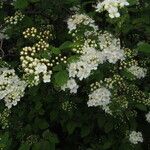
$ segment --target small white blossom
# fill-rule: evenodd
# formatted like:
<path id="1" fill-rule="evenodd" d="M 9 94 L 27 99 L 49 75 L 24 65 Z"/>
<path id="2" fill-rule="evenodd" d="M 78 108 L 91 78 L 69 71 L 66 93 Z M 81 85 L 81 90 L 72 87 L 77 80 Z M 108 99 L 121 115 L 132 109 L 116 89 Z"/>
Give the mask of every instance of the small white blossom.
<path id="1" fill-rule="evenodd" d="M 101 87 L 91 93 L 89 96 L 89 99 L 87 103 L 88 107 L 92 107 L 92 106 L 96 107 L 97 106 L 101 106 L 103 109 L 108 111 L 108 110 L 110 111 L 107 106 L 108 106 L 109 103 L 110 105 L 111 99 L 111 94 L 109 90 L 104 87 Z"/>
<path id="2" fill-rule="evenodd" d="M 120 42 L 120 40 L 115 38 L 113 35 L 105 31 L 105 32 L 99 35 L 99 45 L 102 50 L 104 56 L 105 56 L 109 63 L 113 63 L 114 64 L 119 60 L 124 60 L 125 58 L 125 54 L 123 49 L 121 49 Z"/>
<path id="3" fill-rule="evenodd" d="M 149 124 L 150 122 L 150 111 L 145 115 L 146 118 L 146 120 Z"/>
<path id="4" fill-rule="evenodd" d="M 124 55 L 125 57 L 124 50 L 121 49 L 113 46 L 112 45 L 109 49 L 109 47 L 103 50 L 104 55 L 109 62 L 109 63 L 113 63 L 114 64 L 119 60 L 124 60 L 125 59 Z"/>
<path id="5" fill-rule="evenodd" d="M 20 101 L 21 97 L 25 96 L 24 95 L 24 92 L 27 85 L 25 81 L 21 81 L 17 75 L 16 75 L 14 70 L 12 69 L 4 68 L 0 68 L 0 99 L 4 99 L 5 103 L 5 105 L 9 110 L 12 106 L 16 106 L 18 101 Z"/>
<path id="6" fill-rule="evenodd" d="M 102 2 L 98 2 L 96 7 L 96 11 L 99 12 L 106 11 L 104 10 L 108 11 L 110 19 L 111 18 L 116 18 L 120 17 L 120 13 L 119 13 L 118 9 L 124 7 L 124 6 L 128 6 L 130 4 L 125 0 L 105 0 Z"/>
<path id="7" fill-rule="evenodd" d="M 85 79 L 90 76 L 92 70 L 96 70 L 98 66 L 98 65 L 103 63 L 105 59 L 105 57 L 104 57 L 102 52 L 98 51 L 95 49 L 91 47 L 84 48 L 84 54 L 80 57 L 79 61 L 71 63 L 69 66 L 68 70 L 69 72 L 69 77 L 72 78 L 76 77 L 80 79 L 78 80 L 82 80 Z"/>
<path id="8" fill-rule="evenodd" d="M 143 140 L 142 133 L 140 132 L 132 131 L 129 136 L 129 141 L 133 144 L 138 144 L 139 142 L 143 142 Z"/>
<path id="9" fill-rule="evenodd" d="M 127 70 L 139 79 L 144 78 L 146 76 L 147 70 L 147 69 L 137 66 L 132 66 Z"/>
<path id="10" fill-rule="evenodd" d="M 40 63 L 39 62 L 35 68 L 35 72 L 38 74 L 41 73 L 46 73 L 47 71 L 47 66 L 44 64 Z"/>
<path id="11" fill-rule="evenodd" d="M 70 89 L 70 93 L 77 93 L 77 91 L 78 87 L 79 87 L 74 79 L 69 79 L 65 85 L 63 87 L 62 85 L 62 90 L 66 91 L 65 90 L 66 88 Z"/>
<path id="12" fill-rule="evenodd" d="M 99 27 L 95 26 L 94 21 L 95 20 L 93 20 L 88 16 L 85 14 L 74 14 L 76 15 L 72 15 L 67 21 L 69 32 L 73 31 L 71 30 L 76 30 L 77 26 L 83 24 L 83 25 L 87 25 L 94 28 L 96 31 L 98 28 Z"/>

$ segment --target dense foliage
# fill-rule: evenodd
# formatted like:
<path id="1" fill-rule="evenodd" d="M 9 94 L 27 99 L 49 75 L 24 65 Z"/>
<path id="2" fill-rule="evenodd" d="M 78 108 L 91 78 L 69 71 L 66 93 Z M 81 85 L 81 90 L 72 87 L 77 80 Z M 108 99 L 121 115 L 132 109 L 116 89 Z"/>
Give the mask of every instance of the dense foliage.
<path id="1" fill-rule="evenodd" d="M 149 78 L 150 72 L 150 4 L 149 0 L 44 0 L 1 0 L 0 3 L 0 103 L 0 149 L 3 150 L 146 150 L 150 149 L 150 82 Z"/>

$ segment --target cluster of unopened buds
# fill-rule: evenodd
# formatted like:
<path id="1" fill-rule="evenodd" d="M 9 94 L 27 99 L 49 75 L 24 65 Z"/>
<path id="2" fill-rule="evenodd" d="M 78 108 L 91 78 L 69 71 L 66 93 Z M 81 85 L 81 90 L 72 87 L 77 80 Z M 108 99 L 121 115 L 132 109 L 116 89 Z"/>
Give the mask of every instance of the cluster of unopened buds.
<path id="1" fill-rule="evenodd" d="M 101 84 L 98 82 L 94 82 L 96 83 L 92 83 L 90 86 L 90 91 L 92 92 L 97 89 L 101 87 Z M 102 82 L 101 81 L 101 83 L 102 83 Z"/>
<path id="2" fill-rule="evenodd" d="M 71 101 L 66 101 L 62 103 L 62 109 L 65 111 L 71 111 L 72 109 L 76 109 L 76 107 L 75 103 L 74 103 Z"/>
<path id="3" fill-rule="evenodd" d="M 119 67 L 120 71 L 122 69 L 127 69 L 131 67 L 132 66 L 138 66 L 138 61 L 134 59 L 129 60 L 131 61 L 126 60 L 120 61 L 120 65 Z"/>
<path id="4" fill-rule="evenodd" d="M 9 109 L 5 108 L 1 114 L 0 112 L 0 123 L 2 127 L 2 129 L 5 129 L 9 127 L 9 119 L 10 113 L 11 111 Z"/>
<path id="5" fill-rule="evenodd" d="M 23 15 L 20 11 L 16 11 L 18 12 L 15 12 L 14 16 L 8 16 L 4 18 L 6 24 L 7 23 L 8 23 L 12 25 L 15 25 L 19 22 L 23 20 L 21 19 L 23 19 L 25 15 Z"/>
<path id="6" fill-rule="evenodd" d="M 67 57 L 62 55 L 63 54 L 59 54 L 59 55 L 54 57 L 51 61 L 53 65 L 57 65 L 61 63 L 61 62 L 65 64 L 67 63 Z"/>
<path id="7" fill-rule="evenodd" d="M 74 46 L 72 50 L 75 52 L 79 54 L 84 54 L 85 53 L 84 49 L 87 47 L 90 47 L 97 48 L 98 45 L 97 45 L 96 41 L 89 38 L 85 39 L 81 39 L 83 40 L 79 39 L 75 39 L 74 42 Z M 81 45 L 78 44 L 80 41 Z"/>
<path id="8" fill-rule="evenodd" d="M 44 27 L 44 29 L 38 29 L 34 27 L 28 28 L 23 32 L 24 39 L 25 38 L 30 38 L 45 39 L 46 40 L 54 38 L 53 37 L 53 33 L 52 35 L 53 27 L 50 25 L 46 25 L 48 26 Z"/>
<path id="9" fill-rule="evenodd" d="M 119 87 L 117 86 L 122 87 L 124 85 L 123 80 L 123 78 L 119 75 L 115 74 L 113 77 L 109 78 L 105 78 L 104 81 L 106 85 L 106 87 L 108 87 L 110 89 L 114 88 L 115 86 Z"/>
<path id="10" fill-rule="evenodd" d="M 49 44 L 43 40 L 40 40 L 40 41 L 31 47 L 24 47 L 21 52 L 21 58 L 20 56 L 21 64 L 23 65 L 21 65 L 25 73 L 25 77 L 29 77 L 30 75 L 34 77 L 33 82 L 30 84 L 36 85 L 40 82 L 40 78 L 42 75 L 42 80 L 45 82 L 50 82 L 51 75 L 52 73 L 51 68 L 53 65 L 48 59 L 44 58 L 40 58 L 36 57 L 38 56 L 38 53 L 40 57 L 41 53 L 47 52 L 47 50 L 49 46 Z M 51 54 L 46 54 L 49 55 Z"/>

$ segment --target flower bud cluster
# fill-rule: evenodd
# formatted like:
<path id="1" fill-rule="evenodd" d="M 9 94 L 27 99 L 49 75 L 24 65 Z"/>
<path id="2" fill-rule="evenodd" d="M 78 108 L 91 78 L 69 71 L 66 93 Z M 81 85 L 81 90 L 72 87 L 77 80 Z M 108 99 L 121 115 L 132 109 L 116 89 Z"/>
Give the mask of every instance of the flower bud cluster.
<path id="1" fill-rule="evenodd" d="M 66 64 L 67 62 L 67 57 L 62 55 L 63 54 L 59 54 L 59 55 L 54 57 L 54 58 L 51 59 L 51 61 L 53 65 L 53 66 L 58 65 L 61 63 L 62 63 Z"/>
<path id="2" fill-rule="evenodd" d="M 9 127 L 9 122 L 10 110 L 6 108 L 5 108 L 1 114 L 0 112 L 0 123 L 2 127 L 2 129 L 5 129 Z"/>
<path id="3" fill-rule="evenodd" d="M 38 57 L 42 54 L 41 53 L 47 52 L 49 45 L 48 43 L 41 39 L 40 41 L 31 47 L 24 47 L 21 52 L 21 57 L 20 57 L 22 69 L 23 69 L 25 73 L 25 77 L 28 77 L 33 76 L 33 79 L 31 83 L 29 84 L 33 85 L 37 85 L 40 81 L 40 79 L 44 81 L 42 82 L 50 82 L 52 72 L 51 68 L 53 65 L 48 59 L 44 58 L 40 58 Z"/>
<path id="4" fill-rule="evenodd" d="M 92 92 L 97 89 L 101 87 L 101 84 L 98 82 L 94 82 L 96 83 L 92 83 L 90 86 L 90 91 Z"/>
<path id="5" fill-rule="evenodd" d="M 108 87 L 110 89 L 114 88 L 115 87 L 119 87 L 117 86 L 122 87 L 124 85 L 123 81 L 125 80 L 119 75 L 115 74 L 112 78 L 106 78 L 105 77 L 104 82 L 107 88 Z"/>
<path id="6" fill-rule="evenodd" d="M 68 111 L 69 112 L 73 110 L 71 109 L 76 109 L 76 107 L 75 103 L 74 103 L 71 101 L 66 101 L 62 103 L 62 108 L 64 111 Z"/>
<path id="7" fill-rule="evenodd" d="M 43 27 L 45 29 L 39 29 L 39 30 L 36 28 L 35 27 L 27 28 L 23 33 L 24 38 L 33 38 L 42 39 L 46 40 L 51 39 L 53 38 L 53 34 L 52 33 L 53 29 L 52 26 L 48 25 L 49 26 Z"/>
<path id="8" fill-rule="evenodd" d="M 127 69 L 133 66 L 138 66 L 138 61 L 133 59 L 132 59 L 129 61 L 126 60 L 120 61 L 120 65 L 119 68 L 120 70 L 125 69 Z"/>
<path id="9" fill-rule="evenodd" d="M 15 25 L 19 22 L 23 20 L 21 19 L 23 19 L 25 15 L 23 15 L 20 11 L 16 11 L 14 16 L 9 16 L 5 17 L 4 21 L 5 19 L 5 23 L 12 24 L 10 25 Z"/>

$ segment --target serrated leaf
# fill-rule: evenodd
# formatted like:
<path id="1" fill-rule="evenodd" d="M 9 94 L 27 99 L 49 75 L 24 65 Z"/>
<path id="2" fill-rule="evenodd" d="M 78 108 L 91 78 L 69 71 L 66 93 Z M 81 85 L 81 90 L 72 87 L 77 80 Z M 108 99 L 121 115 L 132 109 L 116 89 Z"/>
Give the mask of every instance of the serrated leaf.
<path id="1" fill-rule="evenodd" d="M 27 7 L 28 5 L 28 1 L 26 0 L 18 0 L 16 1 L 15 1 L 14 5 L 16 9 L 23 9 Z"/>
<path id="2" fill-rule="evenodd" d="M 47 130 L 43 132 L 43 137 L 44 139 L 49 140 L 50 143 L 59 143 L 59 142 L 58 138 L 56 134 L 51 132 L 48 130 Z"/>
<path id="3" fill-rule="evenodd" d="M 145 105 L 141 104 L 137 104 L 136 107 L 137 108 L 140 110 L 145 111 L 147 111 L 147 107 Z"/>
<path id="4" fill-rule="evenodd" d="M 68 79 L 69 79 L 68 74 L 68 73 L 65 69 L 64 71 L 60 71 L 54 75 L 54 77 L 56 85 L 61 87 L 62 86 L 66 83 L 67 83 Z"/>
<path id="5" fill-rule="evenodd" d="M 98 121 L 97 119 L 99 127 L 102 128 L 104 125 L 106 121 L 104 116 L 103 115 L 99 115 L 101 116 L 98 116 Z"/>
<path id="6" fill-rule="evenodd" d="M 83 137 L 87 136 L 90 132 L 90 127 L 88 126 L 83 126 L 81 129 L 81 137 Z"/>
<path id="7" fill-rule="evenodd" d="M 27 144 L 22 144 L 19 149 L 20 150 L 30 150 L 30 146 Z"/>
<path id="8" fill-rule="evenodd" d="M 75 122 L 68 122 L 67 124 L 67 128 L 69 135 L 72 134 L 77 126 L 76 126 Z"/>
<path id="9" fill-rule="evenodd" d="M 150 53 L 150 44 L 146 43 L 139 43 L 138 47 L 137 48 L 138 51 L 145 53 Z"/>
<path id="10" fill-rule="evenodd" d="M 72 48 L 72 42 L 68 41 L 64 42 L 59 48 L 60 50 L 64 50 Z"/>

